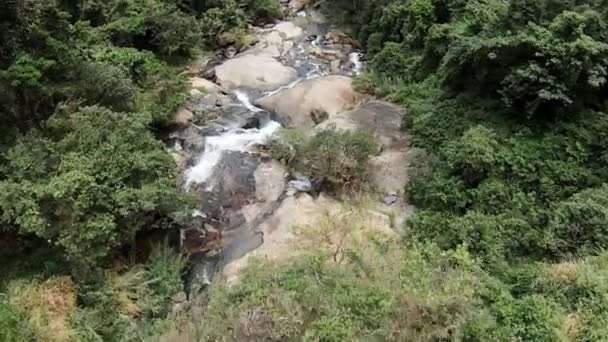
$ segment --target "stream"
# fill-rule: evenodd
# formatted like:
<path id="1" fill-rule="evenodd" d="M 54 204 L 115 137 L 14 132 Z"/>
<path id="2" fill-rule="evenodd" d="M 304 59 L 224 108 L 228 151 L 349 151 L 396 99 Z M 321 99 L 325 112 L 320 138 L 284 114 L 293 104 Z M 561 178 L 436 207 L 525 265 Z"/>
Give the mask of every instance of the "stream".
<path id="1" fill-rule="evenodd" d="M 267 234 L 282 231 L 287 221 L 298 222 L 298 214 L 282 207 L 287 198 L 304 211 L 304 205 L 297 202 L 314 203 L 312 197 L 298 195 L 312 190 L 313 181 L 301 175 L 290 174 L 280 164 L 270 160 L 263 147 L 266 141 L 283 127 L 296 127 L 310 133 L 318 123 L 333 118 L 341 118 L 339 114 L 361 102 L 360 97 L 350 86 L 350 78 L 360 74 L 364 68 L 364 55 L 354 45 L 353 41 L 340 31 L 332 30 L 317 9 L 309 8 L 292 14 L 282 22 L 263 28 L 255 28 L 253 33 L 257 42 L 247 49 L 217 63 L 211 71 L 205 69 L 207 80 L 195 75 L 192 81 L 205 85 L 205 92 L 193 89 L 187 109 L 193 113 L 192 123 L 171 134 L 175 153 L 181 157 L 182 187 L 199 198 L 199 207 L 192 215 L 193 224 L 181 233 L 181 249 L 190 256 L 191 268 L 187 282 L 190 293 L 204 289 L 225 266 L 244 257 L 264 244 L 274 253 L 281 249 L 270 244 L 280 240 Z M 387 107 L 398 122 L 401 116 L 398 109 Z M 327 204 L 319 205 L 319 212 Z"/>

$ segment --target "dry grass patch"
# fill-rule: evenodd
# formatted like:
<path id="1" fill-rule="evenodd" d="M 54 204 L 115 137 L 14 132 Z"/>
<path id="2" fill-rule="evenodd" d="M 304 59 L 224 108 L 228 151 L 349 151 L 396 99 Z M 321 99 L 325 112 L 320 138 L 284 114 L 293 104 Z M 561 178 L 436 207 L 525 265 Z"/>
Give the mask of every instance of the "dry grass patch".
<path id="1" fill-rule="evenodd" d="M 573 261 L 566 261 L 560 263 L 552 264 L 549 268 L 549 273 L 553 279 L 566 282 L 573 282 L 577 280 L 579 272 L 579 264 Z"/>
<path id="2" fill-rule="evenodd" d="M 61 277 L 54 277 L 42 282 L 35 281 L 29 282 L 16 282 L 9 285 L 11 295 L 10 298 L 11 305 L 28 317 L 28 322 L 32 328 L 36 330 L 38 336 L 44 341 L 75 341 L 75 333 L 70 326 L 68 320 L 75 307 L 76 301 L 76 290 L 70 276 L 63 276 Z"/>

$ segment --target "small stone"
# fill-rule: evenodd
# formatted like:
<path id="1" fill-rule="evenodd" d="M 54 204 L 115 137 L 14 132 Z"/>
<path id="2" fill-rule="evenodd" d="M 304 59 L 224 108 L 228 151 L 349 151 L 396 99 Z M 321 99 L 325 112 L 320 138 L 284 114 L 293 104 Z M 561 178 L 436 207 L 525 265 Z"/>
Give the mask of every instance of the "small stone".
<path id="1" fill-rule="evenodd" d="M 232 58 L 236 55 L 237 51 L 237 50 L 234 46 L 230 46 L 225 50 L 224 54 L 227 59 L 231 59 Z"/>
<path id="2" fill-rule="evenodd" d="M 388 194 L 388 195 L 384 197 L 384 202 L 385 204 L 390 206 L 391 205 L 398 201 L 399 197 L 395 194 Z"/>
<path id="3" fill-rule="evenodd" d="M 312 187 L 312 184 L 309 178 L 304 176 L 296 176 L 296 179 L 289 181 L 288 186 L 287 195 L 292 196 L 299 192 L 307 192 L 311 191 Z"/>

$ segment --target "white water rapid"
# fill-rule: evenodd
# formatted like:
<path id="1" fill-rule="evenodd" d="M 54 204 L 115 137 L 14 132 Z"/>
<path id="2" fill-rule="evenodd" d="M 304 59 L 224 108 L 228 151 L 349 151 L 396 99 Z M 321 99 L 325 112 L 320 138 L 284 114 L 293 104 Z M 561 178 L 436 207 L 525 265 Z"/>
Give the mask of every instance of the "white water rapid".
<path id="1" fill-rule="evenodd" d="M 230 151 L 249 152 L 254 145 L 263 143 L 267 139 L 282 126 L 276 121 L 271 121 L 259 129 L 255 128 L 249 129 L 234 129 L 217 136 L 210 136 L 206 138 L 204 151 L 200 158 L 194 166 L 186 171 L 185 177 L 186 181 L 186 189 L 195 183 L 203 183 L 213 174 L 213 170 L 220 160 L 224 151 Z"/>
<path id="2" fill-rule="evenodd" d="M 240 103 L 251 112 L 259 112 L 263 110 L 253 105 L 250 100 L 248 95 L 244 92 L 240 90 L 234 90 L 233 92 Z"/>
<path id="3" fill-rule="evenodd" d="M 356 76 L 360 75 L 362 70 L 363 64 L 361 60 L 360 52 L 353 52 L 349 54 L 349 61 L 353 63 L 354 67 L 353 68 L 352 73 Z"/>

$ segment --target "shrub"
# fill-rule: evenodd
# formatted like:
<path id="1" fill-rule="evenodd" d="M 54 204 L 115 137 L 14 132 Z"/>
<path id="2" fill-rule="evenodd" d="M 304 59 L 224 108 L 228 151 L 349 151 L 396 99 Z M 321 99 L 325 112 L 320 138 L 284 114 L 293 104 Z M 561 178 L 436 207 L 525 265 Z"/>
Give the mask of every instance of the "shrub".
<path id="1" fill-rule="evenodd" d="M 80 338 L 92 340 L 122 340 L 126 341 L 148 339 L 161 334 L 167 327 L 167 319 L 171 320 L 172 299 L 175 294 L 183 290 L 182 273 L 186 262 L 180 255 L 165 247 L 158 247 L 145 264 L 129 265 L 119 265 L 112 269 L 106 270 L 102 282 L 88 284 L 81 295 L 83 306 L 72 315 L 71 322 Z"/>
<path id="2" fill-rule="evenodd" d="M 341 190 L 356 189 L 365 185 L 368 177 L 368 160 L 371 155 L 377 152 L 377 147 L 372 139 L 368 134 L 361 132 L 353 132 L 331 129 L 327 129 L 318 132 L 310 138 L 304 138 L 301 134 L 292 132 L 286 133 L 270 142 L 270 149 L 273 157 L 284 162 L 293 169 L 308 175 L 327 186 L 331 190 L 337 191 Z"/>
<path id="3" fill-rule="evenodd" d="M 5 294 L 0 293 L 0 340 L 8 342 L 16 342 L 37 340 L 37 337 L 31 327 L 27 323 L 27 317 L 15 309 L 8 301 Z"/>
<path id="4" fill-rule="evenodd" d="M 608 185 L 605 184 L 598 188 L 585 190 L 572 196 L 571 198 L 556 204 L 552 214 L 551 222 L 551 226 L 559 239 L 557 248 L 563 253 L 574 252 L 580 252 L 593 253 L 595 249 L 608 247 Z"/>

